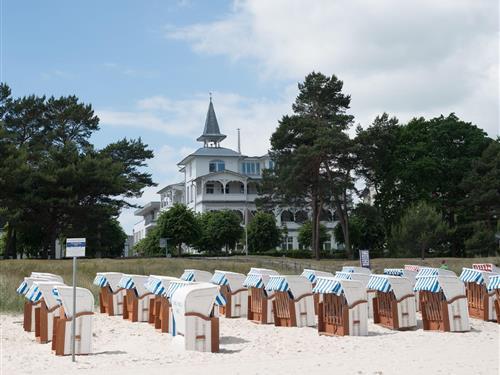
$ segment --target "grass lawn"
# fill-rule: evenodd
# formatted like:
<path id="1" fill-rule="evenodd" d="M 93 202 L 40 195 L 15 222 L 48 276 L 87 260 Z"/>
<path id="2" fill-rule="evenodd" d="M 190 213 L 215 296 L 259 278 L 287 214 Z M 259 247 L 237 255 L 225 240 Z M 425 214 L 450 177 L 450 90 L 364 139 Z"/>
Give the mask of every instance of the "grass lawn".
<path id="1" fill-rule="evenodd" d="M 163 258 L 113 259 L 78 259 L 78 266 L 77 285 L 89 289 L 94 293 L 96 304 L 98 288 L 92 284 L 96 272 L 113 271 L 134 274 L 180 276 L 185 268 L 192 268 L 206 270 L 212 272 L 216 269 L 247 273 L 251 267 L 261 267 L 274 269 L 281 273 L 296 274 L 302 272 L 302 268 L 313 268 L 333 272 L 340 270 L 343 265 L 358 265 L 358 261 L 334 260 L 324 260 L 318 261 L 313 260 L 252 256 L 247 257 L 236 257 L 215 259 Z M 72 284 L 72 260 L 1 260 L 0 265 L 0 312 L 22 312 L 24 299 L 14 292 L 25 276 L 29 276 L 32 271 L 54 273 L 62 276 L 67 284 Z M 385 268 L 399 268 L 406 264 L 415 264 L 429 266 L 440 266 L 442 259 L 446 259 L 449 268 L 459 274 L 463 267 L 470 267 L 472 263 L 491 263 L 500 264 L 500 257 L 492 257 L 488 258 L 430 258 L 424 261 L 419 259 L 383 258 L 372 260 L 372 272 L 379 273 Z"/>

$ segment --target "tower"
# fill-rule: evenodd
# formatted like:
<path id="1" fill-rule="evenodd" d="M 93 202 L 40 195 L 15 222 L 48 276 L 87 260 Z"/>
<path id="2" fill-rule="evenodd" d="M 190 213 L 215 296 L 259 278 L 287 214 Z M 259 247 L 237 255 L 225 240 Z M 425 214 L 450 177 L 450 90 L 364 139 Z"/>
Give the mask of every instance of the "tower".
<path id="1" fill-rule="evenodd" d="M 220 142 L 226 138 L 226 135 L 220 133 L 220 131 L 217 119 L 212 101 L 212 98 L 210 94 L 210 100 L 207 114 L 204 129 L 203 134 L 197 138 L 197 141 L 204 142 L 204 147 L 220 147 Z"/>

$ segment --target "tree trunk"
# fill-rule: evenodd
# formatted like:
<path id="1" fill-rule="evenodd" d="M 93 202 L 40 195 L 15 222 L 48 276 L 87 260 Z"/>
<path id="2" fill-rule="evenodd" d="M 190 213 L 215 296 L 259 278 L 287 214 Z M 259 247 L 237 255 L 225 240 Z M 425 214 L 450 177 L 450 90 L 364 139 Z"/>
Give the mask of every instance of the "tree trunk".
<path id="1" fill-rule="evenodd" d="M 348 224 L 348 216 L 347 211 L 342 205 L 338 198 L 335 198 L 335 206 L 339 217 L 339 221 L 341 226 L 344 237 L 344 243 L 346 256 L 348 259 L 352 259 L 349 231 Z"/>
<path id="2" fill-rule="evenodd" d="M 320 260 L 321 251 L 320 230 L 320 221 L 322 205 L 322 201 L 320 200 L 318 204 L 317 203 L 316 215 L 314 219 L 316 224 L 315 229 L 315 234 L 316 240 L 315 247 L 316 245 L 315 252 L 315 258 L 316 260 Z"/>
<path id="3" fill-rule="evenodd" d="M 182 251 L 182 244 L 178 244 L 178 257 L 181 257 Z"/>
<path id="4" fill-rule="evenodd" d="M 422 244 L 421 247 L 421 259 L 424 260 L 425 258 L 425 246 L 426 248 L 425 244 Z"/>
<path id="5" fill-rule="evenodd" d="M 313 193 L 312 200 L 312 221 L 311 219 L 312 228 L 311 247 L 312 253 L 315 259 L 319 259 L 318 248 L 318 239 L 317 234 L 318 230 L 317 219 L 316 221 L 318 210 L 318 202 L 317 197 L 315 193 Z"/>

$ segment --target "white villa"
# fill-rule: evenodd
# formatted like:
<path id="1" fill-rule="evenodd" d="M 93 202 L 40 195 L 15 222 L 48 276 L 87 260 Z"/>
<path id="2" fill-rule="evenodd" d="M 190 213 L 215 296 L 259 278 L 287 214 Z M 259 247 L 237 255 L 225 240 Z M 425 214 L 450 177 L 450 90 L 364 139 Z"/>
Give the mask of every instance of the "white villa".
<path id="1" fill-rule="evenodd" d="M 133 234 L 135 243 L 146 236 L 149 229 L 153 227 L 160 212 L 168 209 L 175 203 L 182 203 L 197 213 L 202 213 L 207 211 L 228 209 L 236 212 L 240 217 L 243 225 L 247 224 L 252 218 L 256 211 L 255 200 L 258 196 L 258 186 L 261 180 L 263 170 L 274 166 L 267 154 L 260 156 L 246 156 L 237 151 L 222 147 L 220 143 L 227 137 L 220 131 L 213 104 L 210 98 L 203 134 L 196 140 L 203 143 L 203 147 L 188 155 L 178 163 L 179 171 L 182 175 L 182 181 L 168 185 L 159 190 L 160 202 L 151 202 L 135 212 L 135 216 L 141 216 L 142 220 L 135 225 Z M 285 249 L 299 249 L 298 236 L 298 229 L 310 216 L 308 210 L 303 208 L 289 208 L 277 207 L 273 210 L 278 226 L 287 228 L 288 236 L 281 247 Z M 324 244 L 324 250 L 337 249 L 337 245 L 334 240 L 333 229 L 337 223 L 333 210 L 322 214 L 322 222 L 327 228 L 331 239 Z"/>

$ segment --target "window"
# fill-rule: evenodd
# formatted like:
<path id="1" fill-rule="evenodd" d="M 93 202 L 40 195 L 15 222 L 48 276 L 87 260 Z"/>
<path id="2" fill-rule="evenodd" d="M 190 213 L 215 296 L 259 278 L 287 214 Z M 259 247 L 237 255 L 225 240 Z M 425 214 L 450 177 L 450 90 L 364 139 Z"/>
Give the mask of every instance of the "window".
<path id="1" fill-rule="evenodd" d="M 285 240 L 283 242 L 281 246 L 282 250 L 293 250 L 293 237 L 289 236 L 287 236 Z"/>
<path id="2" fill-rule="evenodd" d="M 273 169 L 274 167 L 274 161 L 270 160 L 269 161 L 269 169 Z"/>
<path id="3" fill-rule="evenodd" d="M 258 162 L 243 162 L 242 165 L 242 172 L 243 174 L 252 175 L 260 175 L 260 163 Z"/>
<path id="4" fill-rule="evenodd" d="M 224 171 L 225 169 L 225 165 L 224 161 L 218 160 L 214 160 L 209 163 L 209 172 L 217 172 Z"/>
<path id="5" fill-rule="evenodd" d="M 207 183 L 206 186 L 206 194 L 214 194 L 214 184 L 212 183 Z"/>

